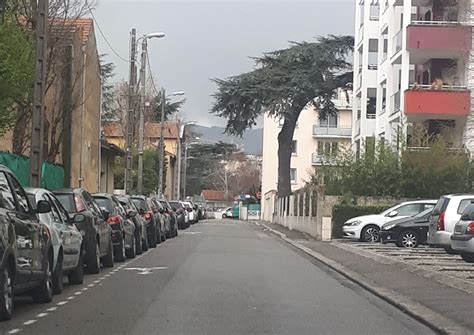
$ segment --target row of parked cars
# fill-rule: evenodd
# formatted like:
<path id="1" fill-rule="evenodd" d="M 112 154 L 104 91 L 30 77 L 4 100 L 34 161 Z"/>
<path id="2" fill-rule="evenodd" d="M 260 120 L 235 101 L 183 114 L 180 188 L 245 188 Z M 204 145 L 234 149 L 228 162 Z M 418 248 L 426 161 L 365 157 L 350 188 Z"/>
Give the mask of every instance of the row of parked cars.
<path id="1" fill-rule="evenodd" d="M 345 237 L 367 242 L 395 243 L 399 247 L 414 248 L 422 244 L 427 244 L 434 247 L 442 247 L 448 254 L 459 254 L 466 262 L 474 263 L 474 194 L 454 194 L 442 196 L 439 200 L 424 200 L 404 202 L 390 208 L 380 214 L 361 216 L 350 219 L 344 223 L 343 232 Z"/>
<path id="2" fill-rule="evenodd" d="M 132 258 L 170 238 L 178 236 L 179 229 L 187 229 L 189 225 L 197 222 L 202 214 L 197 206 L 190 202 L 171 201 L 138 195 L 134 196 L 118 196 L 104 193 L 92 194 L 81 188 L 57 190 L 53 192 L 38 188 L 23 188 L 14 174 L 7 167 L 0 166 L 0 319 L 7 320 L 12 317 L 14 302 L 14 295 L 21 294 L 30 295 L 35 302 L 44 303 L 52 301 L 54 294 L 60 294 L 63 290 L 64 277 L 67 276 L 69 285 L 79 285 L 83 283 L 84 273 L 99 273 L 102 267 L 113 267 L 115 262 L 123 262 L 127 258 Z"/>

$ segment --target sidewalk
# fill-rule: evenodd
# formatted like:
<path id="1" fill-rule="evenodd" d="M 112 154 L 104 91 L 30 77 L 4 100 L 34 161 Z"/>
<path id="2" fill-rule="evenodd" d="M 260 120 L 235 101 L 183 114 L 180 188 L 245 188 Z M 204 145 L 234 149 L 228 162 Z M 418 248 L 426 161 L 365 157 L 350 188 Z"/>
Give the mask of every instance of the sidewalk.
<path id="1" fill-rule="evenodd" d="M 281 226 L 260 221 L 259 225 L 264 229 L 268 229 L 290 244 L 313 257 L 367 289 L 376 295 L 403 310 L 408 314 L 431 327 L 441 333 L 454 334 L 474 334 L 474 294 L 468 290 L 455 288 L 457 285 L 443 285 L 440 279 L 427 278 L 428 274 L 415 271 L 402 263 L 381 257 L 373 257 L 368 254 L 354 252 L 337 241 L 332 243 L 316 241 L 306 234 L 289 230 Z"/>

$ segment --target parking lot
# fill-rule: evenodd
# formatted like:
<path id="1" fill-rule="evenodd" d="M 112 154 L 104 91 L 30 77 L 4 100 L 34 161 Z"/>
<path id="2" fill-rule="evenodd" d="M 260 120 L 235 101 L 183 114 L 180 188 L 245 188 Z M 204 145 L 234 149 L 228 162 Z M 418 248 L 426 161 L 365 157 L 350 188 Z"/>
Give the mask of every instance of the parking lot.
<path id="1" fill-rule="evenodd" d="M 332 242 L 339 247 L 352 252 L 371 258 L 384 263 L 399 263 L 405 269 L 415 272 L 422 270 L 426 276 L 453 287 L 465 289 L 474 282 L 474 264 L 470 264 L 463 261 L 459 255 L 449 255 L 442 249 L 425 246 L 421 246 L 415 249 L 399 248 L 394 245 L 386 245 L 378 243 L 373 244 L 356 242 L 342 239 Z"/>

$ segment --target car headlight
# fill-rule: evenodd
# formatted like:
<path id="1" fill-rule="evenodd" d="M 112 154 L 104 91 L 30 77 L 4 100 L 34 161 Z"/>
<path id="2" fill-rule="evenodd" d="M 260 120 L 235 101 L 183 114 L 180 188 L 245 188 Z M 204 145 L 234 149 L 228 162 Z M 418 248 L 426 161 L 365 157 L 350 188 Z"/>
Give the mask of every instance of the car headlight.
<path id="1" fill-rule="evenodd" d="M 381 228 L 384 230 L 389 230 L 393 228 L 393 226 L 394 228 L 396 224 L 388 224 L 390 225 L 385 225 Z"/>
<path id="2" fill-rule="evenodd" d="M 356 226 L 360 225 L 362 221 L 359 220 L 355 220 L 357 221 L 347 222 L 343 225 L 350 226 Z"/>

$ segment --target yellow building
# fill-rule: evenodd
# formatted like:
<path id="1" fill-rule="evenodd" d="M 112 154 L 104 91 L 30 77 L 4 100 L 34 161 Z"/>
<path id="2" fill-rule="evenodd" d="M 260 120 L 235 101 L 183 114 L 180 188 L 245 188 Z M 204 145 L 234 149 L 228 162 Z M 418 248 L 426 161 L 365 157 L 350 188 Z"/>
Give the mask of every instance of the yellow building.
<path id="1" fill-rule="evenodd" d="M 167 158 L 166 175 L 166 186 L 164 190 L 164 194 L 168 200 L 175 197 L 173 193 L 175 176 L 177 169 L 175 164 L 177 155 L 179 135 L 178 126 L 177 122 L 164 122 L 163 134 L 165 149 L 165 157 Z M 122 123 L 116 122 L 111 122 L 103 125 L 103 132 L 105 139 L 110 143 L 124 150 L 126 146 Z M 145 125 L 144 134 L 145 132 L 144 145 L 145 149 L 158 149 L 160 140 L 161 127 L 160 123 L 148 122 Z"/>

